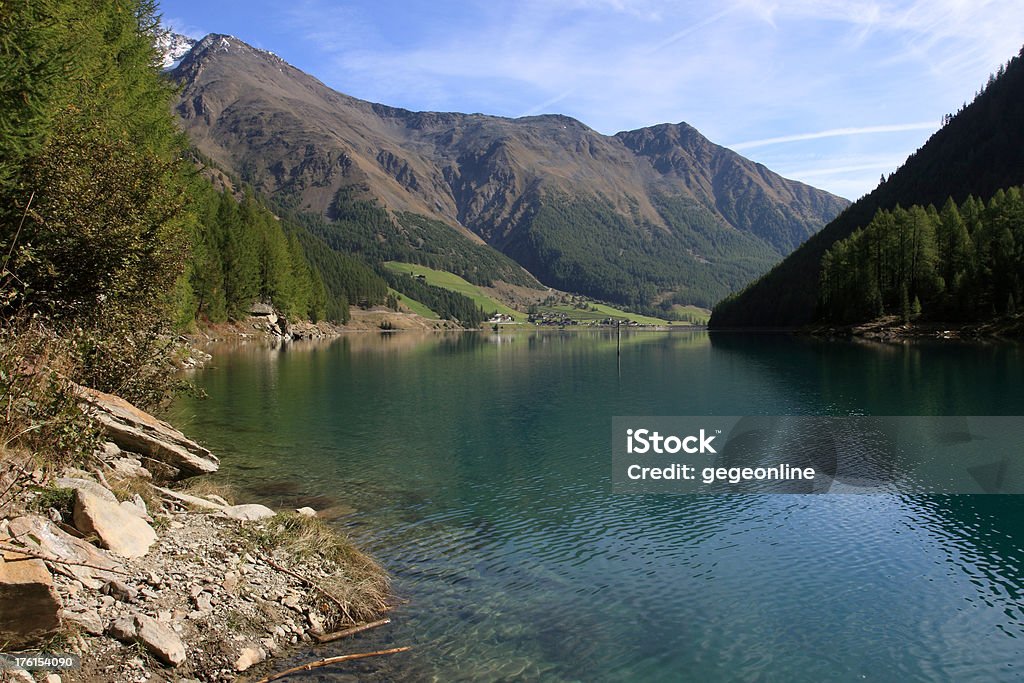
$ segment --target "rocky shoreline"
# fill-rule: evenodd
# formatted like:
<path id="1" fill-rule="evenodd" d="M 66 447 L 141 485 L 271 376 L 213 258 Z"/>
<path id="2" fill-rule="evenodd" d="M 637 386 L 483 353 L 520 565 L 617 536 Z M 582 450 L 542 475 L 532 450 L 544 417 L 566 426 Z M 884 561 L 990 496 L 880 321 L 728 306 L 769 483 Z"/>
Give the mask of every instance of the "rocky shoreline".
<path id="1" fill-rule="evenodd" d="M 183 489 L 183 479 L 217 470 L 217 457 L 167 424 L 110 394 L 80 389 L 82 407 L 99 422 L 105 440 L 90 462 L 52 472 L 35 464 L 29 454 L 8 454 L 0 464 L 0 652 L 29 651 L 80 656 L 81 669 L 35 672 L 45 681 L 231 681 L 270 670 L 272 660 L 299 645 L 317 642 L 330 632 L 379 617 L 387 608 L 388 580 L 382 569 L 324 523 L 311 508 L 279 513 L 259 504 L 236 505 L 199 485 Z M 0 680 L 37 680 L 26 670 L 0 668 Z"/>
<path id="2" fill-rule="evenodd" d="M 802 332 L 816 337 L 848 339 L 852 338 L 884 342 L 900 342 L 913 339 L 968 339 L 972 340 L 989 339 L 1024 339 L 1024 317 L 1017 315 L 980 323 L 921 322 L 917 321 L 904 322 L 897 316 L 885 316 L 869 322 L 849 325 L 817 325 L 803 329 Z"/>

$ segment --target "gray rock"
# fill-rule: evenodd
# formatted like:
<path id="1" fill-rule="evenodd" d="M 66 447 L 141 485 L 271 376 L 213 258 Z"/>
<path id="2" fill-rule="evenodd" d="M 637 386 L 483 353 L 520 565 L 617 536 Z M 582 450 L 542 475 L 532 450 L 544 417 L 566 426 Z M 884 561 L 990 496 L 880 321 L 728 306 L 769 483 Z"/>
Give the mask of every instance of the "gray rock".
<path id="1" fill-rule="evenodd" d="M 126 643 L 140 642 L 160 661 L 173 667 L 179 666 L 185 659 L 185 647 L 179 636 L 170 628 L 151 617 L 139 614 L 121 616 L 110 623 L 107 630 L 112 637 Z"/>
<path id="2" fill-rule="evenodd" d="M 77 580 L 90 589 L 97 590 L 107 581 L 118 577 L 114 574 L 103 569 L 122 570 L 122 564 L 106 552 L 88 543 L 65 532 L 48 520 L 35 515 L 26 515 L 10 520 L 9 533 L 17 537 L 31 549 L 42 554 L 75 563 L 69 564 L 55 563 L 53 570 Z M 93 565 L 88 567 L 82 565 Z"/>
<path id="3" fill-rule="evenodd" d="M 154 485 L 154 489 L 167 496 L 173 499 L 199 509 L 220 511 L 225 507 L 206 499 L 202 498 L 178 491 Z M 172 521 L 172 529 L 174 524 Z"/>
<path id="4" fill-rule="evenodd" d="M 165 463 L 180 471 L 180 475 L 189 476 L 217 471 L 220 462 L 210 451 L 186 437 L 178 430 L 118 397 L 83 387 L 78 387 L 78 393 L 85 404 L 87 412 L 98 421 L 107 437 L 122 449 L 143 455 Z"/>
<path id="5" fill-rule="evenodd" d="M 65 611 L 63 615 L 65 621 L 69 622 L 76 625 L 83 631 L 92 635 L 102 635 L 104 631 L 102 620 L 97 610 L 87 610 L 78 612 Z"/>
<path id="6" fill-rule="evenodd" d="M 317 517 L 317 511 L 309 506 L 296 509 L 295 512 L 300 515 L 306 517 Z"/>
<path id="7" fill-rule="evenodd" d="M 137 634 L 137 628 L 134 615 L 123 615 L 113 620 L 108 624 L 107 633 L 118 640 L 128 643 L 134 642 Z"/>
<path id="8" fill-rule="evenodd" d="M 195 598 L 196 605 L 198 610 L 206 612 L 210 612 L 213 608 L 212 601 L 212 596 L 209 592 L 203 591 Z"/>
<path id="9" fill-rule="evenodd" d="M 139 518 L 148 523 L 153 522 L 153 519 L 148 514 L 144 508 L 140 508 L 134 501 L 129 501 L 125 500 L 120 502 L 119 505 L 121 509 L 130 514 Z"/>
<path id="10" fill-rule="evenodd" d="M 229 518 L 241 521 L 256 521 L 271 518 L 277 514 L 271 509 L 261 504 L 244 504 L 231 506 L 223 509 L 224 514 Z"/>
<path id="11" fill-rule="evenodd" d="M 239 583 L 239 576 L 236 572 L 230 571 L 225 574 L 223 582 L 221 584 L 225 591 L 232 592 L 236 589 Z"/>
<path id="12" fill-rule="evenodd" d="M 325 628 L 324 623 L 319 614 L 312 610 L 307 614 L 307 618 L 310 624 L 310 631 L 315 634 L 318 635 L 325 633 Z"/>
<path id="13" fill-rule="evenodd" d="M 175 631 L 151 617 L 143 615 L 138 615 L 134 618 L 137 629 L 137 637 L 155 657 L 164 663 L 176 668 L 185 661 L 186 651 L 183 643 Z"/>
<path id="14" fill-rule="evenodd" d="M 55 485 L 60 488 L 72 489 L 76 491 L 83 490 L 88 492 L 104 500 L 117 504 L 118 500 L 112 492 L 101 484 L 95 481 L 87 479 L 70 477 L 62 477 L 55 480 Z"/>
<path id="15" fill-rule="evenodd" d="M 273 316 L 276 318 L 276 314 L 272 305 L 261 302 L 254 302 L 249 311 L 250 315 L 255 317 L 258 316 L 262 317 Z"/>
<path id="16" fill-rule="evenodd" d="M 102 587 L 101 592 L 123 602 L 135 602 L 138 598 L 139 593 L 138 589 L 119 580 L 113 580 L 108 582 Z"/>
<path id="17" fill-rule="evenodd" d="M 9 551 L 3 551 L 0 555 L 0 641 L 6 649 L 17 649 L 33 646 L 55 633 L 59 629 L 61 604 L 60 599 L 54 587 L 51 574 L 42 560 Z"/>
<path id="18" fill-rule="evenodd" d="M 83 489 L 77 489 L 74 510 L 74 520 L 76 528 L 84 534 L 96 533 L 102 545 L 116 554 L 126 557 L 142 557 L 157 540 L 156 532 L 143 519 L 124 510 L 119 504 L 110 502 Z"/>
<path id="19" fill-rule="evenodd" d="M 152 474 L 142 464 L 140 460 L 130 457 L 119 457 L 108 462 L 116 475 L 122 478 L 139 478 L 148 480 L 152 478 Z"/>

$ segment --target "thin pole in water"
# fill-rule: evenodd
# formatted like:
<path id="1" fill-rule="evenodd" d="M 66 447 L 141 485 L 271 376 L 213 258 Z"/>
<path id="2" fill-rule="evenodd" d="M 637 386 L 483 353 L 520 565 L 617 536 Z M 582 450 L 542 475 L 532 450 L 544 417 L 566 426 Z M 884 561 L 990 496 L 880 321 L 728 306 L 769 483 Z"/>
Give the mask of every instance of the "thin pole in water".
<path id="1" fill-rule="evenodd" d="M 616 320 L 616 337 L 617 367 L 621 372 L 621 320 Z"/>

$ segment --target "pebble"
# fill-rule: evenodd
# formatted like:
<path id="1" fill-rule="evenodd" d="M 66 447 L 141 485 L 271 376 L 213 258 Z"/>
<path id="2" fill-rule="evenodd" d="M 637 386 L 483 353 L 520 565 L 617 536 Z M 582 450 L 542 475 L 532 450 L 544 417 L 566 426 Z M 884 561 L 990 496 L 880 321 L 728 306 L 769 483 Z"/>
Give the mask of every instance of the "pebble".
<path id="1" fill-rule="evenodd" d="M 205 612 L 212 611 L 212 597 L 210 593 L 203 591 L 196 598 L 196 605 L 199 610 Z"/>
<path id="2" fill-rule="evenodd" d="M 316 612 L 309 610 L 307 616 L 310 626 L 311 631 L 318 634 L 323 634 L 325 631 L 323 621 Z"/>
<path id="3" fill-rule="evenodd" d="M 221 585 L 226 591 L 233 592 L 237 587 L 239 582 L 239 578 L 238 574 L 232 571 L 228 571 L 225 575 L 224 579 Z"/>
<path id="4" fill-rule="evenodd" d="M 123 602 L 135 602 L 139 594 L 139 590 L 119 580 L 113 580 L 108 582 L 101 588 L 101 592 Z"/>

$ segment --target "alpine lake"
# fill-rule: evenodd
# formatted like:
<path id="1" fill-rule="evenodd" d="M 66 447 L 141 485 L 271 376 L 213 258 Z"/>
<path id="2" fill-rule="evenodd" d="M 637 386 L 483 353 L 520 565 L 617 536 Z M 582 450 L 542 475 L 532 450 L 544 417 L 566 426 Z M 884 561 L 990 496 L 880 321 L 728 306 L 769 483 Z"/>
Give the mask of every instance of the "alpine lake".
<path id="1" fill-rule="evenodd" d="M 389 626 L 295 654 L 276 669 L 338 654 L 412 645 L 410 652 L 319 669 L 294 680 L 381 681 L 989 681 L 1024 678 L 1024 495 L 637 495 L 612 493 L 611 426 L 614 415 L 1024 415 L 1024 347 L 1008 343 L 933 341 L 887 344 L 681 330 L 623 332 L 619 356 L 614 330 L 523 330 L 455 333 L 353 333 L 325 343 L 294 343 L 277 349 L 255 344 L 214 347 L 212 364 L 190 376 L 209 398 L 182 398 L 173 408 L 170 421 L 220 455 L 223 470 L 215 476 L 238 487 L 244 499 L 286 509 L 306 505 L 334 512 L 335 523 L 390 570 L 398 603 Z"/>

